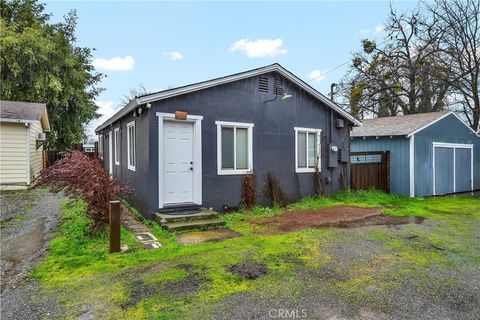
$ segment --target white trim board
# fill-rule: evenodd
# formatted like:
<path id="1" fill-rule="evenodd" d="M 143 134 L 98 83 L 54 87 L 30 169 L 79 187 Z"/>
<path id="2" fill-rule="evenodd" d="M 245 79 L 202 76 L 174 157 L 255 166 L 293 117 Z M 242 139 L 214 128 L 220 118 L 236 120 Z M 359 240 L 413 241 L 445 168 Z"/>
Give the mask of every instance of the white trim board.
<path id="1" fill-rule="evenodd" d="M 272 72 L 278 72 L 284 77 L 310 94 L 318 100 L 325 104 L 352 123 L 358 126 L 362 126 L 362 123 L 335 103 L 329 99 L 292 73 L 276 63 L 271 65 L 214 79 L 205 81 L 168 90 L 166 90 L 150 94 L 131 100 L 127 106 L 122 109 L 94 130 L 97 131 L 101 130 L 118 120 L 132 111 L 139 106 L 145 104 L 204 89 L 264 74 Z"/>
<path id="2" fill-rule="evenodd" d="M 322 130 L 313 128 L 294 127 L 295 137 L 295 172 L 298 173 L 302 173 L 315 172 L 315 168 L 299 168 L 298 165 L 298 132 L 315 133 L 316 135 L 317 153 L 316 158 L 318 159 L 317 166 L 318 170 L 321 171 L 321 134 Z M 308 155 L 306 161 L 308 162 Z"/>
<path id="3" fill-rule="evenodd" d="M 163 134 L 164 120 L 170 121 L 189 122 L 193 123 L 193 142 L 194 146 L 193 155 L 193 165 L 194 171 L 193 180 L 193 202 L 198 205 L 202 205 L 202 142 L 201 133 L 203 116 L 192 115 L 188 115 L 186 120 L 175 120 L 175 114 L 171 113 L 167 113 L 157 112 L 158 122 L 158 205 L 160 210 L 164 207 L 162 187 L 163 185 L 163 158 L 162 154 L 163 148 Z"/>
<path id="4" fill-rule="evenodd" d="M 470 159 L 471 165 L 470 172 L 471 170 L 470 178 L 470 182 L 471 186 L 470 191 L 473 191 L 473 160 L 474 162 L 473 153 L 473 149 L 474 145 L 472 144 L 449 143 L 437 142 L 432 142 L 432 153 L 433 151 L 432 160 L 432 173 L 433 191 L 433 195 L 436 195 L 435 184 L 436 183 L 435 176 L 435 148 L 453 148 L 453 192 L 456 193 L 456 149 L 470 149 L 470 153 L 471 157 Z"/>
<path id="5" fill-rule="evenodd" d="M 113 132 L 111 129 L 109 132 L 109 175 L 112 176 L 113 174 L 113 154 L 112 150 L 113 138 Z"/>
<path id="6" fill-rule="evenodd" d="M 215 121 L 217 128 L 217 175 L 238 175 L 251 173 L 253 170 L 253 130 L 254 124 L 252 123 L 231 122 L 225 121 Z M 247 128 L 248 142 L 247 150 L 248 154 L 248 168 L 246 169 L 222 169 L 221 164 L 222 155 L 221 153 L 222 149 L 221 132 L 222 127 L 229 127 L 234 128 L 234 146 L 236 145 L 236 137 L 235 128 Z M 236 147 L 234 147 L 234 152 L 233 158 L 234 162 L 234 168 L 236 167 Z"/>
<path id="7" fill-rule="evenodd" d="M 414 197 L 415 195 L 415 139 L 414 141 L 415 136 L 413 134 L 409 139 L 409 193 L 410 197 Z"/>
<path id="8" fill-rule="evenodd" d="M 116 166 L 119 166 L 120 164 L 120 159 L 121 155 L 120 150 L 121 152 L 120 143 L 120 128 L 118 127 L 114 129 L 114 140 L 113 144 L 114 148 L 114 162 Z M 118 158 L 117 156 L 118 154 Z"/>

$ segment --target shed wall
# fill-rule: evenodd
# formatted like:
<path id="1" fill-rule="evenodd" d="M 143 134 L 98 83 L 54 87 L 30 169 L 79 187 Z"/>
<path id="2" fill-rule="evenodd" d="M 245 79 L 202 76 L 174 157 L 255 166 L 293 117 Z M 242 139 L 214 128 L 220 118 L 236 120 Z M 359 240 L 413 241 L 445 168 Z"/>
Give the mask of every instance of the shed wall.
<path id="1" fill-rule="evenodd" d="M 29 132 L 30 136 L 30 173 L 31 181 L 33 181 L 39 176 L 42 169 L 43 168 L 42 163 L 42 157 L 43 147 L 36 149 L 36 141 L 39 133 L 43 132 L 40 122 L 31 123 Z"/>
<path id="2" fill-rule="evenodd" d="M 377 140 L 375 137 L 359 138 L 355 137 L 351 142 L 351 151 L 354 152 L 379 151 L 390 151 L 390 192 L 396 194 L 409 195 L 409 139 L 402 137 L 379 137 Z"/>
<path id="3" fill-rule="evenodd" d="M 28 178 L 27 161 L 28 157 L 27 134 L 27 127 L 22 123 L 10 123 L 2 122 L 0 125 L 0 184 L 4 190 L 8 184 L 11 186 L 7 188 L 12 188 L 21 186 L 26 187 L 29 183 Z"/>
<path id="4" fill-rule="evenodd" d="M 457 118 L 452 114 L 419 132 L 415 136 L 415 196 L 427 196 L 433 194 L 433 142 L 457 143 L 464 144 L 473 144 L 473 154 L 474 190 L 480 189 L 480 138 L 470 130 Z"/>

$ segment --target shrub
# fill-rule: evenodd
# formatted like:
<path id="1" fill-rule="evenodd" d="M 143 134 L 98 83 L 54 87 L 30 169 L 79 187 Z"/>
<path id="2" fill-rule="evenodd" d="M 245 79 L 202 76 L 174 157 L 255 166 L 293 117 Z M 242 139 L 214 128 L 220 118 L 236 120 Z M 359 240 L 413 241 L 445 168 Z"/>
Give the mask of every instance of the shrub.
<path id="1" fill-rule="evenodd" d="M 108 219 L 109 201 L 118 200 L 124 196 L 132 195 L 132 189 L 127 185 L 118 184 L 113 181 L 103 167 L 102 162 L 98 159 L 93 159 L 81 152 L 75 150 L 63 154 L 62 158 L 53 165 L 44 170 L 39 178 L 38 183 L 41 185 L 50 185 L 54 191 L 64 191 L 68 195 L 72 195 L 83 199 L 88 203 L 87 213 L 92 218 L 94 229 L 108 223 Z"/>
<path id="2" fill-rule="evenodd" d="M 275 206 L 279 206 L 284 207 L 287 203 L 287 201 L 286 196 L 281 187 L 280 183 L 277 178 L 273 171 L 269 171 L 267 175 L 267 179 L 265 187 L 264 192 L 265 197 L 270 200 L 272 205 Z"/>
<path id="3" fill-rule="evenodd" d="M 248 210 L 254 207 L 256 202 L 256 179 L 255 174 L 248 174 L 243 176 L 242 181 L 242 185 L 240 205 L 243 208 Z"/>

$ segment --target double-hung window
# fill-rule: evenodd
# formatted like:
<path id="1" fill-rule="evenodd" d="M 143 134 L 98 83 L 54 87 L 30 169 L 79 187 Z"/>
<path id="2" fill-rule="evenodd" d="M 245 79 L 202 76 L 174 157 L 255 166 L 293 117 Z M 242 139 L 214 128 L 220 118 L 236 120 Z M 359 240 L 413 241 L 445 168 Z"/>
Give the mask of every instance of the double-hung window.
<path id="1" fill-rule="evenodd" d="M 253 124 L 249 123 L 240 123 L 234 122 L 216 121 L 217 129 L 217 156 L 218 174 L 221 175 L 247 174 L 253 170 Z"/>
<path id="2" fill-rule="evenodd" d="M 115 128 L 117 129 L 114 129 L 114 157 L 115 165 L 120 165 L 120 133 L 119 128 Z"/>
<path id="3" fill-rule="evenodd" d="M 135 122 L 133 121 L 127 124 L 127 147 L 128 157 L 127 155 L 128 161 L 128 169 L 134 171 L 135 171 L 136 165 L 136 139 Z"/>
<path id="4" fill-rule="evenodd" d="M 321 169 L 320 156 L 320 139 L 321 129 L 301 128 L 295 127 L 295 153 L 296 171 L 297 173 L 306 172 L 314 172 L 316 168 Z"/>

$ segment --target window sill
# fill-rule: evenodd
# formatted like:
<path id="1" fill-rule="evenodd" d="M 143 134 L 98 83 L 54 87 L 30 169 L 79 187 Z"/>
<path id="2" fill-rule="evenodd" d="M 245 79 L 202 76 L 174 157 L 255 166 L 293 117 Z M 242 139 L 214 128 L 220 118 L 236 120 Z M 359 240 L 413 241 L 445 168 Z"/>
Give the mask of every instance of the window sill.
<path id="1" fill-rule="evenodd" d="M 137 169 L 133 166 L 130 166 L 129 164 L 128 168 L 129 170 L 135 172 L 136 170 Z"/>
<path id="2" fill-rule="evenodd" d="M 217 172 L 219 176 L 220 175 L 242 175 L 249 174 L 253 172 L 253 169 L 246 169 L 244 170 L 222 170 Z"/>
<path id="3" fill-rule="evenodd" d="M 296 168 L 295 172 L 298 173 L 313 173 L 317 170 L 314 168 Z M 320 169 L 319 172 L 321 171 Z"/>

